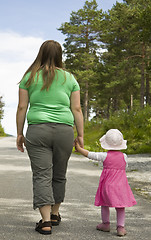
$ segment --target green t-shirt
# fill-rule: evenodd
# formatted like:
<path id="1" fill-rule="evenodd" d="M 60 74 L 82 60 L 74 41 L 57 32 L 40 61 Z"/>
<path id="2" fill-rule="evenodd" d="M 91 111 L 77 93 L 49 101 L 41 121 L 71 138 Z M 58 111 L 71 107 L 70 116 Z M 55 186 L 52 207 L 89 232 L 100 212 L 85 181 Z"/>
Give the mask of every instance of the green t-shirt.
<path id="1" fill-rule="evenodd" d="M 31 73 L 27 73 L 20 83 L 19 87 L 28 91 L 30 105 L 27 117 L 28 124 L 35 124 L 53 122 L 58 123 L 62 123 L 73 126 L 74 124 L 74 118 L 70 108 L 70 97 L 72 92 L 80 90 L 79 84 L 76 80 L 73 75 L 61 69 L 57 69 L 56 72 L 55 77 L 48 91 L 46 90 L 41 90 L 42 86 L 43 86 L 42 71 L 39 72 L 39 74 L 36 74 L 34 81 L 28 88 L 25 85 Z M 37 79 L 37 75 L 39 75 L 38 78 L 38 82 Z"/>

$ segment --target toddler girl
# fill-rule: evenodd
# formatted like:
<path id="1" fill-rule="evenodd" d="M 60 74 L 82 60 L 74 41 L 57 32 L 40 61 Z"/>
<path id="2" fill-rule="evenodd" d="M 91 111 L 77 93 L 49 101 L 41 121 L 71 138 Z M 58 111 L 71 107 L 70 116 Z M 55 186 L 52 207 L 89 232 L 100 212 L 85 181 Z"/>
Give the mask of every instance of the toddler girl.
<path id="1" fill-rule="evenodd" d="M 90 152 L 80 147 L 80 146 L 76 140 L 75 146 L 76 150 L 85 156 L 91 159 L 101 161 L 103 162 L 103 170 L 100 179 L 99 185 L 96 193 L 95 200 L 95 206 L 101 206 L 101 210 L 102 224 L 97 225 L 96 229 L 101 231 L 108 232 L 110 231 L 110 220 L 109 207 L 115 207 L 117 216 L 117 235 L 122 236 L 126 235 L 126 231 L 124 227 L 125 223 L 125 207 L 130 207 L 136 204 L 136 202 L 128 182 L 125 169 L 127 164 L 127 156 L 118 150 L 127 149 L 127 141 L 123 139 L 122 133 L 117 129 L 110 129 L 100 140 L 101 146 L 105 149 L 110 151 L 106 152 Z"/>

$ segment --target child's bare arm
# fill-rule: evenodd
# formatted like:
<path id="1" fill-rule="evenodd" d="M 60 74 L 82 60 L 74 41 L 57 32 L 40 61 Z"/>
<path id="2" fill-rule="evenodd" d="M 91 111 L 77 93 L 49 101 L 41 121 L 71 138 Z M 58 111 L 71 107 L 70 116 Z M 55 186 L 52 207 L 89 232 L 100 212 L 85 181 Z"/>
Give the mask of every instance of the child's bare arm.
<path id="1" fill-rule="evenodd" d="M 89 151 L 81 147 L 80 146 L 78 142 L 76 140 L 75 145 L 75 147 L 77 151 L 86 157 L 88 156 Z"/>

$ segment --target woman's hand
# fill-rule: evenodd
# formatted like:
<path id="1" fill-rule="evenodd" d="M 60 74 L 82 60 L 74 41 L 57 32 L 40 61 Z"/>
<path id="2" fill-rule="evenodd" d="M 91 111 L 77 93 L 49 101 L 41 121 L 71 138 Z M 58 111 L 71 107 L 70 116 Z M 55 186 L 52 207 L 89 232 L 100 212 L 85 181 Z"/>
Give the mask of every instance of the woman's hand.
<path id="1" fill-rule="evenodd" d="M 18 135 L 17 138 L 16 142 L 17 148 L 19 151 L 24 152 L 25 140 L 24 136 L 22 135 Z"/>
<path id="2" fill-rule="evenodd" d="M 84 140 L 83 142 L 83 137 L 79 137 L 79 135 L 74 141 L 74 145 L 73 145 L 75 148 L 75 152 L 77 152 L 78 151 L 77 146 L 78 144 L 78 146 L 83 148 L 84 146 L 84 142 L 83 144 Z"/>
<path id="3" fill-rule="evenodd" d="M 77 139 L 77 137 L 74 142 L 75 146 L 75 150 L 80 153 L 86 157 L 88 156 L 89 151 L 83 148 L 79 143 Z"/>
<path id="4" fill-rule="evenodd" d="M 77 139 L 76 138 L 74 142 L 75 146 L 75 151 L 78 152 L 79 152 L 79 151 L 81 148 L 79 144 Z"/>
<path id="5" fill-rule="evenodd" d="M 83 137 L 77 136 L 77 138 L 76 139 L 80 146 L 80 147 L 84 148 L 84 142 Z"/>

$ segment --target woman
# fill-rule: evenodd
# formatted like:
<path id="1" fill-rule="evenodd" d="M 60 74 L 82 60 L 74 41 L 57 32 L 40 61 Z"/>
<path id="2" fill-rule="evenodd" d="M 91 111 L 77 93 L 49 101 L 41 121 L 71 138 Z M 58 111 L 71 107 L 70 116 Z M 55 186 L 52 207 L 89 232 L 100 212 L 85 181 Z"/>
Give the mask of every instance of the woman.
<path id="1" fill-rule="evenodd" d="M 19 102 L 16 116 L 17 126 L 17 149 L 24 153 L 24 145 L 25 145 L 31 162 L 31 166 L 33 174 L 33 209 L 39 208 L 42 219 L 36 225 L 35 230 L 42 234 L 51 234 L 52 225 L 58 225 L 61 220 L 59 213 L 59 208 L 64 199 L 65 193 L 66 173 L 68 160 L 72 151 L 74 139 L 73 129 L 74 121 L 77 129 L 77 140 L 83 148 L 83 117 L 80 104 L 80 90 L 79 85 L 73 76 L 73 75 L 67 72 L 62 69 L 62 49 L 59 43 L 52 40 L 44 42 L 41 46 L 38 54 L 34 62 L 25 73 L 19 85 Z M 25 139 L 23 135 L 23 131 L 26 114 L 28 107 L 28 103 L 30 105 L 27 116 L 28 127 Z"/>

